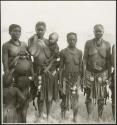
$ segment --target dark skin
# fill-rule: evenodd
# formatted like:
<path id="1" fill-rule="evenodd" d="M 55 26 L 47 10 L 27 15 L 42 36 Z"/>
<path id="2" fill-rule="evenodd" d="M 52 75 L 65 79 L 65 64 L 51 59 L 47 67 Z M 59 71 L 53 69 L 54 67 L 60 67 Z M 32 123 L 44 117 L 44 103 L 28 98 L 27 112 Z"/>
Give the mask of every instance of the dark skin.
<path id="1" fill-rule="evenodd" d="M 43 25 L 37 25 L 37 27 L 35 28 L 37 35 L 39 39 L 43 39 L 46 29 Z"/>
<path id="2" fill-rule="evenodd" d="M 44 40 L 44 36 L 46 29 L 46 27 L 45 26 L 40 24 L 41 25 L 37 25 L 35 29 L 36 33 L 37 36 L 39 40 Z M 35 45 L 37 45 L 37 43 L 33 45 L 34 44 L 30 43 L 31 41 L 28 42 L 29 50 L 30 54 L 34 57 L 34 63 L 35 61 L 35 57 L 38 57 L 38 54 L 36 54 L 36 49 L 37 49 Z M 38 109 L 39 113 L 39 117 L 41 117 L 43 112 L 43 102 L 44 104 L 43 100 L 40 100 L 40 96 L 38 96 L 37 101 Z M 49 114 L 51 105 L 51 101 L 47 101 L 48 105 L 47 103 L 47 115 L 48 113 L 47 118 L 48 119 Z M 39 58 L 41 58 L 43 55 L 40 55 Z M 44 58 L 41 59 L 42 61 L 43 59 Z M 43 54 L 43 52 L 41 53 Z"/>
<path id="3" fill-rule="evenodd" d="M 26 50 L 26 46 L 27 47 L 25 43 L 23 41 L 22 43 L 20 42 L 19 39 L 21 35 L 21 28 L 17 27 L 15 28 L 10 32 L 11 38 L 11 40 L 10 41 L 5 43 L 4 45 L 3 43 L 2 50 L 3 55 L 2 53 L 2 58 L 4 69 L 5 74 L 8 74 L 9 73 L 11 69 L 10 65 L 10 61 L 11 63 L 16 56 L 17 56 L 20 51 L 20 45 L 22 44 L 22 46 L 24 50 Z"/>
<path id="4" fill-rule="evenodd" d="M 102 37 L 103 39 L 104 29 L 100 26 L 96 26 L 94 29 L 94 34 L 97 46 L 100 46 L 101 45 Z M 86 65 L 87 61 L 85 58 L 83 61 L 83 73 L 84 75 L 82 76 L 85 76 Z M 109 74 L 110 76 L 111 68 L 109 63 L 108 62 L 108 68 Z"/>
<path id="5" fill-rule="evenodd" d="M 75 49 L 76 45 L 77 39 L 75 35 L 70 35 L 67 39 L 69 46 L 70 49 L 73 50 Z M 73 112 L 73 121 L 76 122 L 76 118 L 78 110 L 79 109 L 75 109 L 74 107 Z"/>
<path id="6" fill-rule="evenodd" d="M 4 73 L 7 75 L 14 70 L 14 65 L 11 66 L 11 62 L 13 62 L 13 60 L 17 58 L 20 51 L 25 51 L 27 50 L 27 46 L 23 41 L 22 43 L 19 39 L 21 35 L 21 28 L 19 27 L 14 27 L 10 33 L 9 33 L 11 37 L 11 40 L 9 41 L 4 44 L 3 43 L 2 52 L 2 62 L 3 60 Z M 23 110 L 22 113 L 25 109 L 27 112 L 28 105 L 21 108 L 23 109 L 20 110 Z M 26 112 L 24 112 L 22 116 L 24 120 L 25 118 L 26 120 Z M 31 76 L 33 73 L 33 67 L 31 67 Z M 25 88 L 25 93 L 29 91 L 27 90 L 29 89 Z M 20 122 L 22 122 L 21 120 Z M 26 122 L 25 120 L 24 122 Z"/>
<path id="7" fill-rule="evenodd" d="M 17 103 L 17 98 L 19 98 L 23 101 L 26 99 L 22 93 L 18 88 L 14 87 L 11 86 L 11 87 L 4 88 L 3 91 L 3 103 L 7 106 L 12 106 L 16 107 Z"/>
<path id="8" fill-rule="evenodd" d="M 23 104 L 26 98 L 25 97 L 19 89 L 15 87 L 10 86 L 6 87 L 3 89 L 3 103 L 7 109 L 8 106 L 9 108 L 12 107 L 17 108 L 19 105 L 18 101 L 17 103 L 17 98 L 21 99 L 22 103 Z M 16 118 L 15 120 L 14 118 L 15 121 L 7 121 L 9 120 L 5 121 L 3 122 L 16 122 Z"/>
<path id="9" fill-rule="evenodd" d="M 38 47 L 38 42 L 36 43 L 31 43 L 30 39 L 28 42 L 28 50 L 31 56 L 36 57 L 38 56 L 38 52 L 37 52 L 39 48 Z M 46 27 L 42 25 L 37 25 L 35 29 L 36 33 L 37 36 L 39 40 L 44 40 L 44 36 L 46 29 Z"/>
<path id="10" fill-rule="evenodd" d="M 104 30 L 103 26 L 99 25 L 96 25 L 94 28 L 94 34 L 95 38 L 90 40 L 86 42 L 84 51 L 83 66 L 83 79 L 84 89 L 87 95 L 86 96 L 86 103 L 87 101 L 86 105 L 89 119 L 91 115 L 92 110 L 91 112 L 91 104 L 92 106 L 91 97 L 92 99 L 90 92 L 91 94 L 91 90 L 88 86 L 87 88 L 87 83 L 88 82 L 84 81 L 88 79 L 85 79 L 85 72 L 86 70 L 92 73 L 94 73 L 98 74 L 99 72 L 102 73 L 108 70 L 108 78 L 105 80 L 109 80 L 111 71 L 110 60 L 110 46 L 109 42 L 108 42 L 104 40 L 103 39 Z M 104 99 L 101 100 L 99 97 L 98 102 L 99 102 L 98 105 L 98 117 L 99 119 L 103 116 L 102 115 L 104 104 Z M 101 53 L 102 52 L 104 58 L 102 58 L 99 53 L 99 52 Z"/>
<path id="11" fill-rule="evenodd" d="M 55 54 L 57 55 L 59 51 L 59 49 L 58 46 L 56 46 L 54 48 L 52 48 L 52 51 L 51 48 L 50 49 L 53 53 L 52 54 L 54 55 L 50 57 L 50 59 L 49 59 L 51 61 L 47 68 L 45 69 L 44 72 L 48 72 L 49 70 L 52 67 L 53 63 L 56 61 L 56 58 L 54 56 L 55 56 Z M 58 34 L 57 33 L 53 33 L 49 35 L 49 46 L 52 47 L 54 45 L 57 44 L 57 41 L 58 41 Z M 55 51 L 57 52 L 55 53 Z M 53 51 L 54 51 L 54 52 Z"/>
<path id="12" fill-rule="evenodd" d="M 115 47 L 115 43 L 112 47 L 112 51 L 111 60 L 111 65 L 113 69 L 113 72 L 111 74 L 111 80 L 112 78 L 111 82 L 112 80 L 110 87 L 112 93 L 111 98 L 112 96 L 112 109 L 113 117 L 115 120 L 115 86 L 116 82 L 115 81 L 115 69 L 116 71 L 115 66 L 116 65 L 115 61 L 116 63 L 115 58 L 115 51 L 116 53 Z"/>
<path id="13" fill-rule="evenodd" d="M 77 43 L 77 38 L 76 35 L 73 34 L 68 35 L 68 37 L 67 37 L 68 47 L 72 52 L 75 52 L 76 51 L 76 43 Z M 68 59 L 67 55 L 63 60 L 61 56 L 61 60 L 60 60 L 60 71 L 63 70 L 64 67 L 66 67 L 67 63 L 66 64 L 64 59 Z M 73 107 L 73 121 L 76 122 L 77 114 L 78 113 L 78 107 L 76 106 Z M 64 111 L 62 112 L 62 118 L 65 118 L 65 113 L 66 111 Z M 64 95 L 62 101 L 63 103 L 66 103 L 64 102 L 66 100 L 64 99 Z M 60 80 L 62 78 L 62 76 L 60 76 Z M 79 60 L 82 61 L 82 59 Z M 80 62 L 80 65 L 82 62 Z M 76 87 L 76 86 L 73 86 L 73 87 Z M 62 75 L 61 73 L 60 75 Z M 76 54 L 77 55 L 77 53 Z M 75 66 L 73 65 L 73 66 Z M 61 55 L 62 56 L 62 55 Z M 61 84 L 61 83 L 60 84 Z M 77 97 L 76 97 L 77 98 Z"/>

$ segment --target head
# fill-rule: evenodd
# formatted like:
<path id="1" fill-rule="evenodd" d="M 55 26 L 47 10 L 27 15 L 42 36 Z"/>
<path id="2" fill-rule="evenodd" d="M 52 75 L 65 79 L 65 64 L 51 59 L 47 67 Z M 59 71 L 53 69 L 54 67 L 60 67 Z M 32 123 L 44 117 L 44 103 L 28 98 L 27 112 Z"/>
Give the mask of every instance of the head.
<path id="1" fill-rule="evenodd" d="M 35 27 L 35 28 L 37 35 L 39 38 L 43 38 L 44 35 L 46 30 L 46 26 L 45 22 L 41 22 L 41 21 L 37 23 Z"/>
<path id="2" fill-rule="evenodd" d="M 69 47 L 75 47 L 77 40 L 77 34 L 73 32 L 71 32 L 67 34 L 67 41 L 69 45 Z"/>
<path id="3" fill-rule="evenodd" d="M 58 35 L 55 31 L 53 34 L 52 32 L 49 36 L 49 43 L 52 44 L 56 43 L 58 40 Z"/>
<path id="4" fill-rule="evenodd" d="M 99 39 L 102 38 L 102 37 L 104 33 L 104 29 L 103 25 L 99 24 L 96 24 L 94 27 L 94 32 L 95 38 Z"/>
<path id="5" fill-rule="evenodd" d="M 21 26 L 20 26 L 16 24 L 11 24 L 9 27 L 9 34 L 10 34 L 12 39 L 16 40 L 20 40 L 19 39 L 21 35 Z"/>

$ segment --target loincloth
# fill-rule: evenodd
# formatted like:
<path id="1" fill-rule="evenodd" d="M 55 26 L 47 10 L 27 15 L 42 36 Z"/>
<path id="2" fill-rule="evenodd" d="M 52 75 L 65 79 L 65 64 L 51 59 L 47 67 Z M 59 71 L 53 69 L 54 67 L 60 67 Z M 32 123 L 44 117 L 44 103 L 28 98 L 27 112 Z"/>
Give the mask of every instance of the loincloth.
<path id="1" fill-rule="evenodd" d="M 108 71 L 107 70 L 101 73 L 94 73 L 90 72 L 87 70 L 86 69 L 85 81 L 86 87 L 90 88 L 91 90 L 91 95 L 92 99 L 98 100 L 99 99 L 107 99 L 108 94 L 107 91 L 107 85 L 106 81 L 108 78 Z"/>
<path id="2" fill-rule="evenodd" d="M 79 78 L 78 75 L 76 80 L 72 80 L 72 77 L 71 80 L 68 81 L 65 77 L 63 80 L 63 92 L 66 97 L 64 98 L 65 100 L 64 99 L 65 103 L 65 107 L 67 110 L 75 108 L 79 107 L 78 106 L 78 102 L 79 92 L 78 94 L 79 91 L 78 90 L 80 82 L 80 76 Z"/>
<path id="3" fill-rule="evenodd" d="M 40 92 L 39 90 L 40 95 L 40 99 L 43 100 L 49 100 L 49 101 L 53 99 L 57 100 L 55 99 L 58 98 L 57 95 L 55 96 L 56 93 L 57 94 L 54 90 L 56 86 L 57 88 L 58 80 L 58 72 L 57 72 L 53 75 L 50 73 L 43 73 L 42 75 L 38 76 L 40 79 L 39 83 L 40 85 Z M 58 92 L 58 89 L 57 90 Z"/>

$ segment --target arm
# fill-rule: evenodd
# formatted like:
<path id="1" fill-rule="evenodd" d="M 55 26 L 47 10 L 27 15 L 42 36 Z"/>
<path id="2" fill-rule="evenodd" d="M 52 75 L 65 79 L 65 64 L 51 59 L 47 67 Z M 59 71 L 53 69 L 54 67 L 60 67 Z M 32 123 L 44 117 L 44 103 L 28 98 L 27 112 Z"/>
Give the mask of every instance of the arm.
<path id="1" fill-rule="evenodd" d="M 83 85 L 82 81 L 83 75 L 83 66 L 82 57 L 82 53 L 81 51 L 80 59 L 80 63 L 79 68 L 80 66 L 80 79 L 79 83 L 80 82 L 81 89 L 83 92 Z"/>
<path id="2" fill-rule="evenodd" d="M 112 51 L 111 60 L 111 64 L 114 69 L 115 67 L 115 45 L 112 46 Z"/>
<path id="3" fill-rule="evenodd" d="M 85 77 L 85 73 L 86 67 L 88 56 L 88 46 L 87 42 L 86 42 L 84 50 L 83 63 L 83 79 Z"/>
<path id="4" fill-rule="evenodd" d="M 62 52 L 60 52 L 60 65 L 59 70 L 60 68 L 59 73 L 59 77 L 60 85 L 62 82 L 62 77 L 64 76 L 62 76 L 64 68 L 64 56 Z"/>
<path id="5" fill-rule="evenodd" d="M 16 93 L 18 98 L 20 98 L 23 102 L 27 99 L 26 98 L 18 88 L 16 88 Z"/>
<path id="6" fill-rule="evenodd" d="M 45 68 L 44 72 L 48 72 L 52 66 L 53 64 L 56 60 L 57 59 L 53 57 L 50 62 L 48 66 Z"/>
<path id="7" fill-rule="evenodd" d="M 108 44 L 107 51 L 107 64 L 109 76 L 110 78 L 111 72 L 111 48 L 110 44 Z"/>
<path id="8" fill-rule="evenodd" d="M 31 39 L 29 39 L 28 42 L 28 48 L 31 44 Z"/>
<path id="9" fill-rule="evenodd" d="M 81 51 L 80 60 L 80 75 L 82 79 L 83 73 L 83 66 L 82 62 L 83 64 L 82 59 L 82 53 Z"/>
<path id="10" fill-rule="evenodd" d="M 28 43 L 27 51 L 30 53 L 30 49 L 31 43 L 31 38 L 30 40 L 29 38 Z"/>
<path id="11" fill-rule="evenodd" d="M 2 49 L 2 58 L 4 71 L 5 73 L 9 73 L 8 59 L 8 48 L 7 44 L 3 44 Z"/>
<path id="12" fill-rule="evenodd" d="M 55 61 L 57 60 L 59 53 L 59 48 L 57 44 L 56 44 L 53 54 L 50 58 L 50 60 L 49 58 L 50 62 L 48 66 L 45 70 L 45 72 L 48 71 L 49 71 L 49 70 L 52 66 Z"/>

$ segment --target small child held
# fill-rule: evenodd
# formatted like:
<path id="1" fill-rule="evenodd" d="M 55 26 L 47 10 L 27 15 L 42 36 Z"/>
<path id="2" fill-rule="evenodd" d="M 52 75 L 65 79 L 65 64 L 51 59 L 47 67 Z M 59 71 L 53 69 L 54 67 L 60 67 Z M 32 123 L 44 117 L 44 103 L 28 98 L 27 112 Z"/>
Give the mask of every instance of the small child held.
<path id="1" fill-rule="evenodd" d="M 58 41 L 58 34 L 55 32 L 51 33 L 49 36 L 49 41 L 48 39 L 49 45 L 49 47 L 51 52 L 51 56 L 49 60 L 50 64 L 49 65 L 45 70 L 45 72 L 50 71 L 48 70 L 52 70 L 52 71 L 57 68 L 57 64 L 58 64 L 57 60 L 59 57 L 59 47 L 57 43 Z"/>

